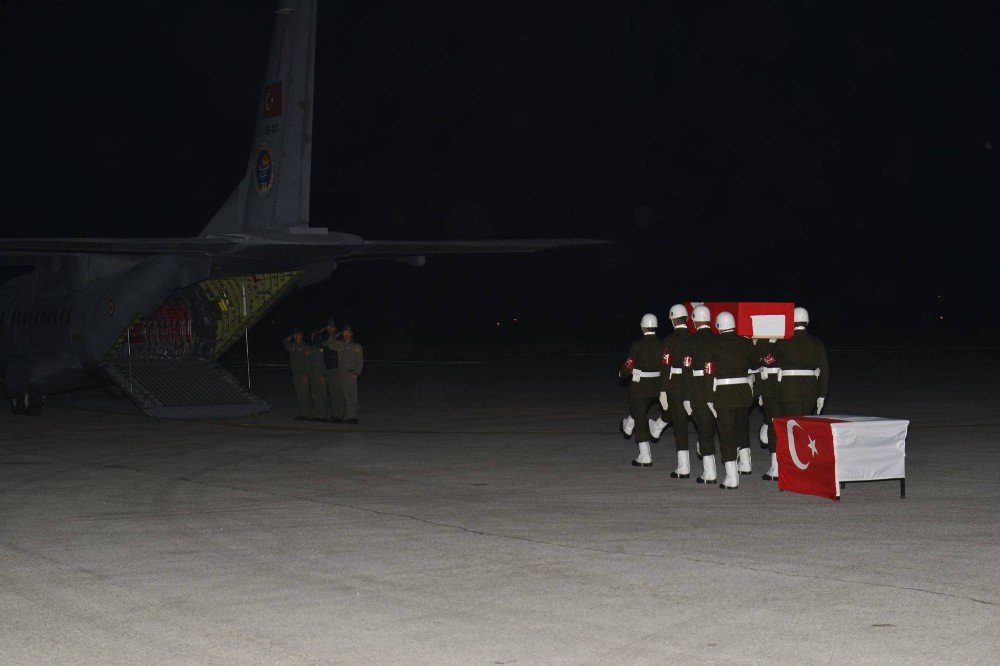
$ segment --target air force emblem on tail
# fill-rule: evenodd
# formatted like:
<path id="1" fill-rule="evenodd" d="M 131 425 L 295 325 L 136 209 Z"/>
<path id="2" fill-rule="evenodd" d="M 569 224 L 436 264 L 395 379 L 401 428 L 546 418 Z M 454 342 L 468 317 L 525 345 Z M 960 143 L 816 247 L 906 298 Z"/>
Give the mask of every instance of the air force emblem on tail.
<path id="1" fill-rule="evenodd" d="M 271 149 L 266 143 L 262 143 L 258 149 L 255 160 L 254 179 L 256 192 L 262 197 L 267 196 L 271 189 L 274 181 L 275 169 L 275 163 Z"/>

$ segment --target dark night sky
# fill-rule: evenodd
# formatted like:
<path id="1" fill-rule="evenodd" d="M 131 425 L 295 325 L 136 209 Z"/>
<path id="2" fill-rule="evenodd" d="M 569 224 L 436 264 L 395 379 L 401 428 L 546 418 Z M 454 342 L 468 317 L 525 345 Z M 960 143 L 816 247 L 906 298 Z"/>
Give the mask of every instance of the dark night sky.
<path id="1" fill-rule="evenodd" d="M 615 246 L 520 257 L 432 258 L 422 270 L 398 265 L 342 266 L 331 282 L 301 290 L 275 312 L 278 329 L 293 318 L 323 320 L 329 311 L 350 318 L 375 341 L 608 339 L 620 347 L 647 309 L 661 314 L 676 300 L 793 300 L 811 309 L 817 334 L 842 345 L 861 345 L 885 338 L 946 344 L 990 341 L 996 324 L 997 156 L 1000 85 L 996 3 L 871 3 L 857 10 L 830 3 L 352 3 L 321 1 L 319 11 L 316 118 L 313 163 L 312 223 L 373 238 L 454 238 L 582 236 L 615 240 Z M 270 37 L 274 1 L 224 2 L 7 3 L 3 11 L 4 236 L 185 236 L 197 234 L 243 174 Z"/>

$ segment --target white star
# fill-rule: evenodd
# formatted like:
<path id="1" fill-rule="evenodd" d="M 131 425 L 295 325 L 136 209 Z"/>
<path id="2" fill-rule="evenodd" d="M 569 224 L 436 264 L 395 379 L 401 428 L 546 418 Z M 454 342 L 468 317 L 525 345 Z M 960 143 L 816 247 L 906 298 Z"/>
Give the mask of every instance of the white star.
<path id="1" fill-rule="evenodd" d="M 808 446 L 812 452 L 814 457 L 817 453 L 818 453 L 816 444 L 816 440 L 810 437 L 809 440 L 807 447 Z"/>

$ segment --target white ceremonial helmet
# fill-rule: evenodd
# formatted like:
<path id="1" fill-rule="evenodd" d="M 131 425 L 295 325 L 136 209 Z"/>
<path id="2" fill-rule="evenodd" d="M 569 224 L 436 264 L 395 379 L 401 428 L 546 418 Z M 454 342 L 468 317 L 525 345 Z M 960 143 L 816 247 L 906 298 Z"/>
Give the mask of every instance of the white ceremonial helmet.
<path id="1" fill-rule="evenodd" d="M 688 313 L 686 307 L 682 304 L 676 304 L 670 307 L 668 318 L 670 319 L 674 319 L 682 317 L 687 317 Z"/>
<path id="2" fill-rule="evenodd" d="M 707 323 L 711 321 L 711 314 L 709 308 L 703 305 L 698 305 L 693 309 L 692 316 L 693 321 L 700 323 Z"/>
<path id="3" fill-rule="evenodd" d="M 729 331 L 735 329 L 735 318 L 729 311 L 723 311 L 717 315 L 715 323 L 716 328 L 720 331 Z"/>
<path id="4" fill-rule="evenodd" d="M 801 307 L 794 307 L 794 313 L 793 320 L 796 325 L 800 323 L 805 324 L 809 324 L 809 313 L 805 308 Z"/>
<path id="5" fill-rule="evenodd" d="M 658 323 L 655 314 L 648 313 L 643 315 L 641 319 L 640 326 L 643 328 L 658 328 Z"/>

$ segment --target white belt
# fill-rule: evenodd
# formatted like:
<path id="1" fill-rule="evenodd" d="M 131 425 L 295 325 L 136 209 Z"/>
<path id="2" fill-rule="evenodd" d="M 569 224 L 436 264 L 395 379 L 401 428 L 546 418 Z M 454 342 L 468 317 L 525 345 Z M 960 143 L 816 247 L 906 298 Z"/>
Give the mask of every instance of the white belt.
<path id="1" fill-rule="evenodd" d="M 761 378 L 766 380 L 769 375 L 777 375 L 781 372 L 781 368 L 767 367 L 761 367 L 760 370 Z"/>
<path id="2" fill-rule="evenodd" d="M 784 376 L 812 376 L 818 378 L 820 375 L 820 368 L 813 369 L 815 370 L 797 369 L 785 370 L 779 369 L 778 374 L 778 381 L 780 382 Z"/>
<path id="3" fill-rule="evenodd" d="M 713 391 L 715 391 L 718 386 L 746 384 L 750 386 L 751 382 L 750 377 L 737 377 L 735 378 L 713 378 Z"/>
<path id="4" fill-rule="evenodd" d="M 693 370 L 692 372 L 693 376 L 700 377 L 700 376 L 704 376 L 704 370 Z"/>
<path id="5" fill-rule="evenodd" d="M 683 370 L 683 368 L 679 368 L 671 367 L 670 370 L 670 376 L 672 376 L 676 374 L 682 374 Z"/>
<path id="6" fill-rule="evenodd" d="M 661 373 L 659 371 L 653 372 L 646 372 L 634 369 L 632 372 L 632 382 L 639 382 L 643 378 L 653 378 L 660 377 Z"/>

